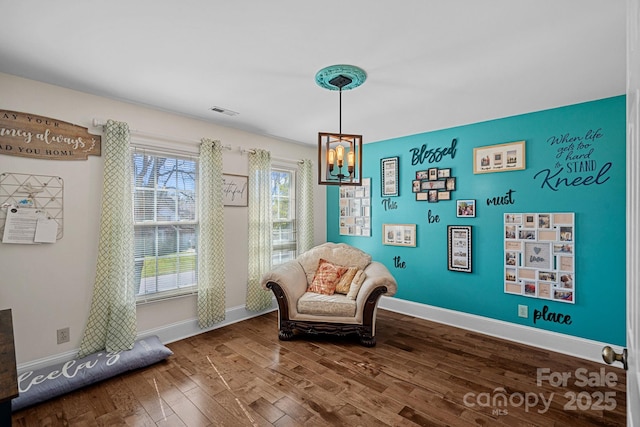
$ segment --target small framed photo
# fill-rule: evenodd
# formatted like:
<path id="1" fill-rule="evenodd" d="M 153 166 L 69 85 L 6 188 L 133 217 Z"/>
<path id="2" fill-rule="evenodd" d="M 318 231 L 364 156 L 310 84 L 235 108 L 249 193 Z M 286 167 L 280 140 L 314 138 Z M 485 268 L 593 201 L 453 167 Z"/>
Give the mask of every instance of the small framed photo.
<path id="1" fill-rule="evenodd" d="M 448 191 L 439 191 L 438 194 L 438 200 L 450 200 L 451 198 L 451 193 Z"/>
<path id="2" fill-rule="evenodd" d="M 449 191 L 455 191 L 456 189 L 456 178 L 454 177 L 450 177 L 446 178 L 446 190 Z"/>
<path id="3" fill-rule="evenodd" d="M 412 191 L 413 193 L 417 193 L 421 191 L 421 180 L 413 180 L 412 183 Z"/>
<path id="4" fill-rule="evenodd" d="M 416 224 L 383 224 L 382 235 L 383 233 L 383 244 L 386 245 L 414 247 L 416 247 Z"/>
<path id="5" fill-rule="evenodd" d="M 427 194 L 428 194 L 428 201 L 431 202 L 438 202 L 438 190 L 429 190 Z"/>
<path id="6" fill-rule="evenodd" d="M 456 200 L 456 217 L 476 217 L 476 202 L 473 198 L 468 200 Z"/>
<path id="7" fill-rule="evenodd" d="M 472 271 L 472 226 L 453 226 L 451 225 L 447 227 L 448 249 L 448 270 L 471 273 Z"/>
<path id="8" fill-rule="evenodd" d="M 445 188 L 445 181 L 439 180 L 434 181 L 428 180 L 424 180 L 426 181 L 422 181 L 421 185 L 422 191 L 437 190 L 444 190 Z"/>
<path id="9" fill-rule="evenodd" d="M 427 179 L 432 180 L 437 180 L 438 178 L 438 168 L 431 168 L 428 170 L 429 178 Z"/>
<path id="10" fill-rule="evenodd" d="M 419 192 L 415 194 L 416 198 L 416 201 L 428 201 L 428 193 L 426 192 Z"/>
<path id="11" fill-rule="evenodd" d="M 419 170 L 421 171 L 416 171 L 416 180 L 424 180 L 429 178 L 428 170 Z"/>
<path id="12" fill-rule="evenodd" d="M 444 169 L 438 169 L 438 178 L 447 178 L 451 176 L 451 170 L 450 168 L 446 168 Z"/>
<path id="13" fill-rule="evenodd" d="M 397 196 L 399 195 L 399 157 L 390 157 L 381 159 L 381 193 L 382 197 Z"/>

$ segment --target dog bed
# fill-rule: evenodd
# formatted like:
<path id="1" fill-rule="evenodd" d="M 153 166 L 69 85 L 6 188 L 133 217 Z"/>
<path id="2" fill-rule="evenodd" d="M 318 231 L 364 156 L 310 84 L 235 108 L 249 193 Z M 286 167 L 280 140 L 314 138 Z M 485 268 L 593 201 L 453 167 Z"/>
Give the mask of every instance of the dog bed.
<path id="1" fill-rule="evenodd" d="M 18 376 L 19 396 L 12 401 L 12 411 L 16 411 L 29 406 L 114 376 L 124 372 L 147 366 L 168 358 L 173 352 L 162 344 L 156 335 L 135 341 L 134 347 L 130 350 L 119 352 L 98 352 L 79 359 L 75 359 L 62 363 L 32 371 L 23 372 Z"/>

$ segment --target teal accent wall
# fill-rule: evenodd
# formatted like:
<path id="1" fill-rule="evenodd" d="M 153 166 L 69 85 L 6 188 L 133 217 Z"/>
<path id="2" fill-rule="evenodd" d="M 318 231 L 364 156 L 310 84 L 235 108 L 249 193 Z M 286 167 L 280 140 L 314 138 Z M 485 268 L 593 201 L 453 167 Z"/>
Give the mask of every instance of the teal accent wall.
<path id="1" fill-rule="evenodd" d="M 347 243 L 362 249 L 387 266 L 398 281 L 397 298 L 622 346 L 625 346 L 625 179 L 625 96 L 620 96 L 596 101 L 367 144 L 363 148 L 363 177 L 371 177 L 371 237 L 341 236 L 339 232 L 339 192 L 337 187 L 327 187 L 327 240 Z M 504 234 L 503 214 L 510 212 L 534 213 L 575 212 L 575 304 L 571 304 L 504 293 Z M 473 174 L 473 148 L 512 142 L 526 140 L 526 170 L 480 174 Z M 451 200 L 434 203 L 416 200 L 411 185 L 417 171 L 431 168 L 450 168 L 457 181 Z M 447 270 L 447 225 L 472 225 L 472 274 Z M 396 209 L 385 209 L 381 195 L 380 159 L 398 156 L 400 165 L 399 196 L 390 198 Z M 384 223 L 417 223 L 417 244 L 415 248 L 383 245 L 381 231 Z M 451 147 L 453 138 L 457 140 L 454 155 L 445 155 L 438 161 L 434 158 L 415 164 L 411 149 L 427 144 L 427 149 Z M 455 199 L 476 199 L 477 211 L 475 218 L 456 218 Z M 571 325 L 540 319 L 533 323 L 534 310 L 542 311 L 545 305 L 550 312 L 571 316 Z M 506 195 L 511 190 L 512 205 L 488 205 L 486 200 Z M 518 304 L 528 305 L 529 318 L 518 318 Z M 582 154 L 582 170 L 574 157 Z M 404 269 L 396 265 L 395 257 L 405 264 Z"/>

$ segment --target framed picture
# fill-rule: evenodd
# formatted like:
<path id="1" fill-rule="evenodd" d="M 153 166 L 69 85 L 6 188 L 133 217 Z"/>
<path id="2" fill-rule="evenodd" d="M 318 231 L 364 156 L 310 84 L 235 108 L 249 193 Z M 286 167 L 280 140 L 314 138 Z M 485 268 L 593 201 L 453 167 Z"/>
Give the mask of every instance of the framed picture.
<path id="1" fill-rule="evenodd" d="M 456 217 L 476 217 L 476 200 L 456 200 Z"/>
<path id="2" fill-rule="evenodd" d="M 505 276 L 512 278 L 511 269 L 516 269 L 515 280 L 505 279 L 504 292 L 506 293 L 522 295 L 533 298 L 552 300 L 565 303 L 575 303 L 576 293 L 576 281 L 575 242 L 576 226 L 574 213 L 536 213 L 504 213 L 505 238 L 504 242 L 505 260 Z"/>
<path id="3" fill-rule="evenodd" d="M 474 161 L 473 170 L 474 174 L 511 171 L 518 170 L 522 170 L 526 168 L 525 155 L 525 141 L 519 141 L 508 143 L 474 148 L 473 161 Z"/>
<path id="4" fill-rule="evenodd" d="M 439 191 L 438 194 L 438 200 L 450 200 L 451 198 L 451 193 L 448 191 Z"/>
<path id="5" fill-rule="evenodd" d="M 382 197 L 397 196 L 399 195 L 399 187 L 398 183 L 399 173 L 399 157 L 390 157 L 381 159 L 381 193 Z"/>
<path id="6" fill-rule="evenodd" d="M 443 169 L 438 169 L 438 178 L 447 178 L 451 176 L 451 168 L 447 168 Z"/>
<path id="7" fill-rule="evenodd" d="M 447 227 L 448 249 L 448 270 L 471 273 L 472 271 L 472 259 L 471 255 L 472 249 L 472 226 L 453 226 L 451 225 Z"/>
<path id="8" fill-rule="evenodd" d="M 383 244 L 386 245 L 414 247 L 416 247 L 416 224 L 383 224 L 382 234 L 383 236 Z"/>
<path id="9" fill-rule="evenodd" d="M 416 180 L 421 180 L 428 179 L 429 175 L 428 174 L 428 170 L 419 170 L 421 171 L 416 171 Z"/>
<path id="10" fill-rule="evenodd" d="M 455 191 L 456 189 L 456 178 L 454 177 L 448 177 L 445 182 L 446 184 L 446 190 L 449 191 Z"/>
<path id="11" fill-rule="evenodd" d="M 445 188 L 446 182 L 441 180 L 433 181 L 427 180 L 423 180 L 425 181 L 421 181 L 421 190 L 423 191 L 436 190 L 444 190 Z"/>
<path id="12" fill-rule="evenodd" d="M 341 186 L 339 192 L 339 216 L 340 226 L 339 231 L 340 235 L 359 236 L 371 236 L 371 178 L 362 178 L 362 187 Z"/>
<path id="13" fill-rule="evenodd" d="M 248 176 L 229 174 L 222 174 L 223 184 L 223 206 L 233 206 L 244 207 L 248 206 Z"/>

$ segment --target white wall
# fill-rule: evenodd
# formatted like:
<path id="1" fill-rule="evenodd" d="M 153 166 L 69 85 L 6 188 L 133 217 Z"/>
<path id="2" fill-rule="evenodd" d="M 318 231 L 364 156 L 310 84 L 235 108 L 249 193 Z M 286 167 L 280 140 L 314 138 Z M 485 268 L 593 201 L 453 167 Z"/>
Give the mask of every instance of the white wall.
<path id="1" fill-rule="evenodd" d="M 33 245 L 0 244 L 0 309 L 12 308 L 17 360 L 19 366 L 71 355 L 78 347 L 89 312 L 95 274 L 99 226 L 103 164 L 103 157 L 91 157 L 85 161 L 63 161 L 30 159 L 0 154 L 0 172 L 61 176 L 64 181 L 64 237 L 55 244 Z M 91 127 L 93 118 L 110 119 L 127 122 L 132 130 L 162 135 L 171 139 L 195 144 L 203 137 L 217 139 L 235 148 L 223 155 L 224 173 L 247 175 L 247 157 L 239 152 L 239 147 L 269 149 L 274 157 L 293 159 L 309 158 L 316 161 L 316 147 L 289 143 L 168 113 L 0 73 L 0 109 L 36 114 L 87 127 L 94 133 L 101 133 L 101 129 Z M 246 291 L 247 267 L 247 208 L 227 207 L 225 213 L 226 308 L 242 317 Z M 194 332 L 191 326 L 196 316 L 195 297 L 185 297 L 138 306 L 138 332 L 161 330 L 181 324 L 183 336 Z M 315 243 L 325 242 L 326 202 L 324 186 L 317 186 L 314 201 Z M 60 345 L 56 345 L 56 329 L 70 327 L 71 342 Z"/>

